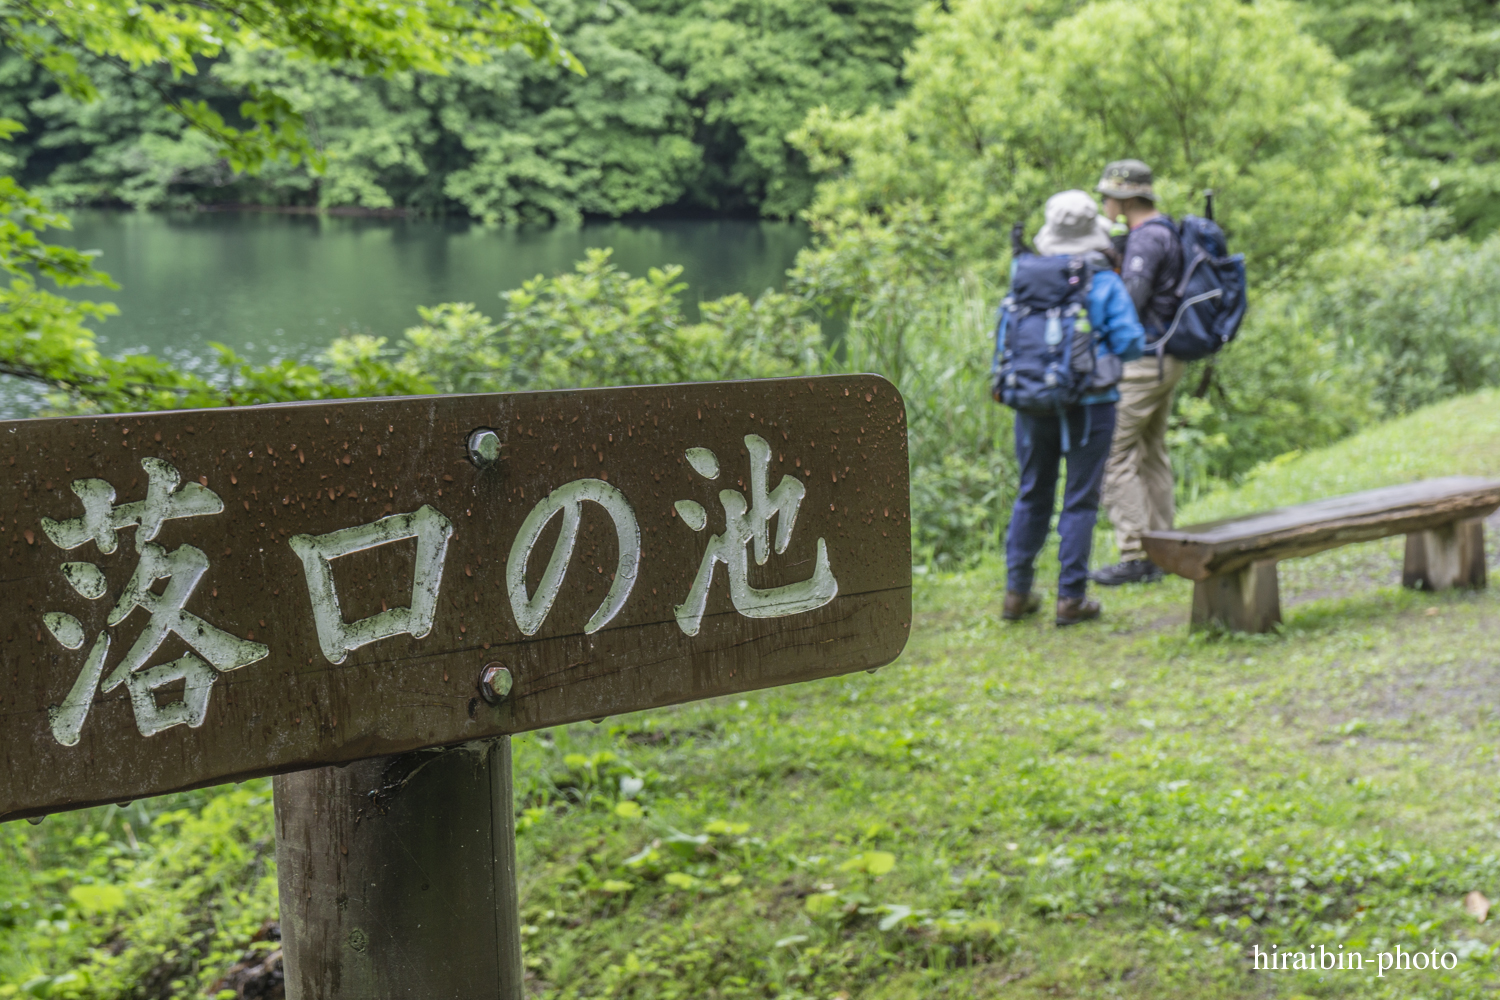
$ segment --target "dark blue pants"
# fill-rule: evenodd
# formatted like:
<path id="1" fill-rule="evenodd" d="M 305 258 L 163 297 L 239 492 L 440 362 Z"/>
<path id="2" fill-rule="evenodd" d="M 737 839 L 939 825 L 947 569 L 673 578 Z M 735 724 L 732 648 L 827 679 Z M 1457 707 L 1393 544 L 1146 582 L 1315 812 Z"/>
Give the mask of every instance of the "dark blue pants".
<path id="1" fill-rule="evenodd" d="M 1060 465 L 1067 459 L 1062 510 L 1058 519 L 1060 575 L 1058 597 L 1082 597 L 1086 592 L 1091 548 L 1105 466 L 1115 425 L 1115 403 L 1103 403 L 1066 410 L 1071 447 L 1065 457 L 1062 450 L 1061 420 L 1053 416 L 1033 416 L 1018 412 L 1015 417 L 1015 448 L 1020 471 L 1019 490 L 1006 536 L 1007 590 L 1025 593 L 1032 589 L 1035 559 L 1045 543 L 1051 523 Z"/>

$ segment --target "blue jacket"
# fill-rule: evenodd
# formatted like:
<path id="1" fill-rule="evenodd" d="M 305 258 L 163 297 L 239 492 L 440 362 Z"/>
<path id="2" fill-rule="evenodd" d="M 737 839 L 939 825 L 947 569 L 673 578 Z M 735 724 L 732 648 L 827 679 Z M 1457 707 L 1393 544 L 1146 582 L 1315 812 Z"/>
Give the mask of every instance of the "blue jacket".
<path id="1" fill-rule="evenodd" d="M 1088 301 L 1089 321 L 1097 333 L 1096 354 L 1115 354 L 1123 363 L 1142 357 L 1145 335 L 1132 300 L 1122 279 L 1113 270 L 1101 270 L 1093 275 Z M 1115 402 L 1120 398 L 1118 387 L 1112 386 L 1108 389 L 1087 396 L 1080 400 L 1080 405 Z"/>
<path id="2" fill-rule="evenodd" d="M 1142 357 L 1145 335 L 1132 300 L 1122 279 L 1112 270 L 1102 267 L 1093 274 L 1088 299 L 1088 317 L 1096 335 L 1096 355 L 1116 354 L 1123 363 Z M 1116 386 L 1086 396 L 1080 400 L 1079 405 L 1116 402 L 1121 398 Z M 1000 361 L 1000 340 L 1004 334 L 1004 322 L 997 329 L 994 364 L 997 371 Z"/>

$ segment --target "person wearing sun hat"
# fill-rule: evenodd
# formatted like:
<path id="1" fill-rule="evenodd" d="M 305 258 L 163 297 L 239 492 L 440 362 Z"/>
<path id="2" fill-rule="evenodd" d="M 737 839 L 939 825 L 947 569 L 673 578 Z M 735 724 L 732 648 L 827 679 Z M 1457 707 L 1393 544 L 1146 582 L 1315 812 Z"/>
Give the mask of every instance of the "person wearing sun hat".
<path id="1" fill-rule="evenodd" d="M 1174 483 L 1166 436 L 1175 388 L 1186 368 L 1185 363 L 1167 353 L 1126 364 L 1121 381 L 1113 442 L 1105 473 L 1103 497 L 1114 529 L 1121 561 L 1093 572 L 1093 581 L 1105 586 L 1159 581 L 1164 573 L 1146 556 L 1141 537 L 1143 531 L 1171 529 L 1174 518 Z M 1177 289 L 1183 270 L 1183 250 L 1175 223 L 1157 209 L 1152 168 L 1138 159 L 1124 159 L 1107 164 L 1096 190 L 1104 196 L 1104 212 L 1112 219 L 1123 217 L 1130 228 L 1123 252 L 1122 276 L 1145 330 L 1148 346 L 1162 336 L 1180 305 Z"/>
<path id="2" fill-rule="evenodd" d="M 1002 618 L 1015 622 L 1040 609 L 1040 599 L 1032 593 L 1034 561 L 1048 538 L 1055 503 L 1057 483 L 1064 459 L 1064 441 L 1071 436 L 1071 447 L 1067 450 L 1063 503 L 1058 519 L 1060 576 L 1055 621 L 1059 626 L 1076 624 L 1100 616 L 1100 604 L 1087 599 L 1088 568 L 1105 462 L 1111 441 L 1118 390 L 1114 387 L 1123 363 L 1142 355 L 1143 332 L 1127 289 L 1110 264 L 1110 225 L 1090 193 L 1073 189 L 1051 196 L 1044 209 L 1044 223 L 1033 240 L 1040 255 L 1082 257 L 1091 265 L 1086 316 L 1094 334 L 1096 361 L 1090 392 L 1060 416 L 1016 411 L 1015 440 L 1020 483 L 1006 535 L 1007 581 Z M 1003 325 L 996 340 L 1004 339 Z"/>
<path id="3" fill-rule="evenodd" d="M 1075 189 L 1060 192 L 1049 198 L 1044 208 L 1044 224 L 1035 235 L 1034 242 L 1038 253 L 1045 255 L 1104 253 L 1111 248 L 1109 233 L 1111 223 L 1101 212 L 1093 196 L 1082 190 Z"/>

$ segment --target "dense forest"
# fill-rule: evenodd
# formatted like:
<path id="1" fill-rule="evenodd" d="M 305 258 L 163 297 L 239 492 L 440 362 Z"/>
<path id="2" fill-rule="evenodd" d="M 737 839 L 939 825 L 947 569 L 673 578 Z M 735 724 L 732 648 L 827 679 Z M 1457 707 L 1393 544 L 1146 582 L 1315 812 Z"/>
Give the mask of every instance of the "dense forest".
<path id="1" fill-rule="evenodd" d="M 789 217 L 810 205 L 816 178 L 805 153 L 787 139 L 814 107 L 836 116 L 890 103 L 903 91 L 903 54 L 915 40 L 924 5 L 914 0 L 553 0 L 545 9 L 587 75 L 507 50 L 447 75 L 404 71 L 371 79 L 348 67 L 308 61 L 270 49 L 230 49 L 187 77 L 158 66 L 132 69 L 102 58 L 91 69 L 101 96 L 87 104 L 65 94 L 45 71 L 13 53 L 0 58 L 0 113 L 26 125 L 8 144 L 17 177 L 58 203 L 150 207 L 236 203 L 388 209 L 463 215 L 501 224 L 541 223 L 669 209 Z M 1478 235 L 1500 226 L 1500 127 L 1496 4 L 1479 0 L 1428 0 L 1420 5 L 1364 0 L 1306 0 L 1296 15 L 1342 62 L 1350 101 L 1371 117 L 1398 196 L 1404 203 L 1448 209 L 1460 231 Z M 162 103 L 202 101 L 233 121 L 245 91 L 274 86 L 306 117 L 326 170 L 280 161 L 253 177 L 235 172 L 208 140 Z M 1007 59 L 997 52 L 997 62 L 963 67 L 971 86 L 1007 74 Z M 1085 6 L 1072 1 L 1029 5 L 1059 15 Z"/>
<path id="2" fill-rule="evenodd" d="M 845 111 L 890 101 L 897 91 L 902 52 L 915 37 L 916 0 L 553 0 L 545 11 L 587 72 L 534 61 L 521 51 L 498 51 L 482 64 L 457 66 L 451 74 L 406 72 L 370 79 L 348 68 L 312 62 L 269 49 L 230 50 L 187 78 L 154 67 L 133 71 L 102 61 L 93 69 L 102 97 L 88 104 L 64 96 L 43 70 L 12 54 L 0 66 L 0 112 L 27 125 L 10 148 L 21 179 L 61 202 L 163 207 L 199 203 L 347 206 L 464 214 L 502 224 L 568 222 L 586 215 L 615 216 L 673 206 L 701 211 L 789 216 L 808 204 L 814 179 L 786 138 L 815 104 Z M 244 91 L 272 86 L 289 95 L 328 161 L 324 173 L 282 162 L 251 178 L 234 174 L 209 142 L 161 102 L 205 101 L 231 120 Z"/>

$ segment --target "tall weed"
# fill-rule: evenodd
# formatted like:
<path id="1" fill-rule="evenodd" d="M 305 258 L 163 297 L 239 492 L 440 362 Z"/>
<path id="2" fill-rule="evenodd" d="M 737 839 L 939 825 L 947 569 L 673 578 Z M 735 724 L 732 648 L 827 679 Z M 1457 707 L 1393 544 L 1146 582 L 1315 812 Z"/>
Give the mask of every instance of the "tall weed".
<path id="1" fill-rule="evenodd" d="M 994 548 L 1013 492 L 1016 475 L 1009 413 L 991 401 L 989 391 L 992 308 L 999 297 L 993 285 L 969 269 L 954 277 L 952 248 L 924 206 L 911 203 L 895 208 L 884 219 L 854 215 L 835 224 L 817 222 L 818 245 L 803 252 L 789 276 L 791 292 L 843 321 L 838 351 L 845 370 L 881 372 L 897 384 L 906 402 L 910 448 L 914 557 L 918 565 L 953 569 Z"/>
<path id="2" fill-rule="evenodd" d="M 1430 240 L 1415 246 L 1394 245 L 1384 257 L 1365 262 L 1310 295 L 1312 322 L 1338 338 L 1349 356 L 1344 363 L 1362 373 L 1381 416 L 1397 416 L 1451 396 L 1500 384 L 1500 235 L 1476 244 L 1462 238 Z"/>

